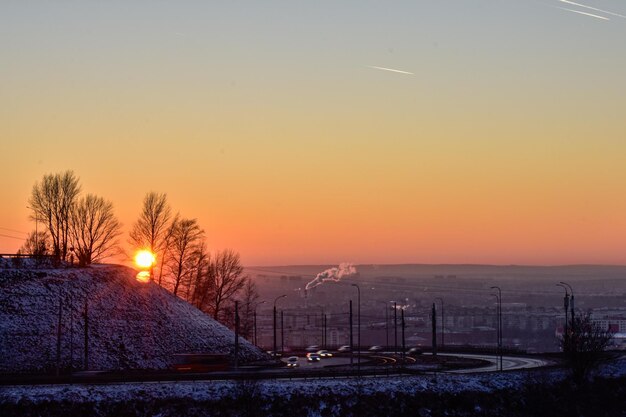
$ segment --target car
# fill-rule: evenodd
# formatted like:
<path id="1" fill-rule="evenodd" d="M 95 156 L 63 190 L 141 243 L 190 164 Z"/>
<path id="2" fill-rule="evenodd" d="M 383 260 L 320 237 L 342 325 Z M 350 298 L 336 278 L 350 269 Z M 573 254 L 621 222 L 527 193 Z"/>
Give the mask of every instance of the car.
<path id="1" fill-rule="evenodd" d="M 321 356 L 317 353 L 307 353 L 306 357 L 308 362 L 318 362 L 321 360 Z"/>
<path id="2" fill-rule="evenodd" d="M 299 366 L 298 361 L 298 357 L 296 356 L 292 356 L 288 358 L 287 357 L 286 364 L 287 362 L 286 366 L 289 368 L 294 368 Z"/>
<path id="3" fill-rule="evenodd" d="M 376 345 L 372 346 L 369 349 L 370 352 L 377 352 L 382 350 L 384 349 L 380 346 Z"/>
<path id="4" fill-rule="evenodd" d="M 340 352 L 349 352 L 351 351 L 351 347 L 348 345 L 343 345 L 337 349 L 339 353 Z"/>
<path id="5" fill-rule="evenodd" d="M 329 358 L 333 356 L 328 350 L 320 350 L 316 353 L 319 354 L 321 358 Z"/>
<path id="6" fill-rule="evenodd" d="M 280 357 L 283 355 L 279 352 L 276 352 L 276 353 L 273 351 L 266 351 L 266 353 L 273 357 Z"/>
<path id="7" fill-rule="evenodd" d="M 417 356 L 422 354 L 423 352 L 421 348 L 417 347 L 412 347 L 414 348 L 409 349 L 407 353 L 410 356 Z"/>
<path id="8" fill-rule="evenodd" d="M 306 348 L 306 351 L 311 352 L 317 352 L 315 351 L 319 350 L 319 346 L 317 345 L 311 345 Z"/>

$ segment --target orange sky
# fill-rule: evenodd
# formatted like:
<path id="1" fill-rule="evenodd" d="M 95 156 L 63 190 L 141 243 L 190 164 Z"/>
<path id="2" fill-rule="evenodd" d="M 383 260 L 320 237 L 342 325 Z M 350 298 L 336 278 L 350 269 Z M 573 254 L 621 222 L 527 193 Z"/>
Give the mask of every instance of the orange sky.
<path id="1" fill-rule="evenodd" d="M 620 53 L 626 29 L 625 19 L 600 20 L 533 3 L 479 1 L 453 9 L 438 2 L 425 2 L 428 14 L 409 5 L 391 7 L 369 1 L 356 15 L 349 6 L 307 5 L 307 10 L 272 2 L 248 12 L 228 6 L 189 5 L 185 8 L 163 5 L 113 3 L 92 8 L 78 4 L 0 5 L 0 16 L 3 87 L 0 91 L 0 137 L 2 141 L 0 234 L 16 236 L 35 227 L 28 220 L 27 201 L 32 185 L 47 173 L 74 169 L 85 190 L 110 199 L 127 230 L 135 219 L 146 191 L 167 192 L 172 207 L 184 216 L 199 218 L 211 249 L 237 249 L 247 265 L 355 262 L 360 263 L 626 263 L 626 57 Z M 0 236 L 0 252 L 15 252 L 21 241 Z M 375 70 L 370 65 L 403 69 L 414 75 Z M 606 7 L 623 14 L 620 2 L 605 2 Z"/>

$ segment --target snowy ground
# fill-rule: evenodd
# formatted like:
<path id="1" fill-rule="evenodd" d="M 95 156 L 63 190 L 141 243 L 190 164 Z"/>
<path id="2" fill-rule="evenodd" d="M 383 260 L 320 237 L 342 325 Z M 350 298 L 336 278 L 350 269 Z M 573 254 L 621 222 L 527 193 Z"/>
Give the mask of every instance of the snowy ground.
<path id="1" fill-rule="evenodd" d="M 154 284 L 137 282 L 136 271 L 126 267 L 114 265 L 101 265 L 88 268 L 34 269 L 14 269 L 5 259 L 0 272 L 0 372 L 30 372 L 54 369 L 56 365 L 59 310 L 61 314 L 61 368 L 83 369 L 85 336 L 84 308 L 87 302 L 88 314 L 88 356 L 90 369 L 110 370 L 131 369 L 164 369 L 171 365 L 173 354 L 195 352 L 234 353 L 234 333 L 197 309 Z M 264 358 L 264 353 L 244 339 L 240 339 L 240 360 L 258 360 Z"/>

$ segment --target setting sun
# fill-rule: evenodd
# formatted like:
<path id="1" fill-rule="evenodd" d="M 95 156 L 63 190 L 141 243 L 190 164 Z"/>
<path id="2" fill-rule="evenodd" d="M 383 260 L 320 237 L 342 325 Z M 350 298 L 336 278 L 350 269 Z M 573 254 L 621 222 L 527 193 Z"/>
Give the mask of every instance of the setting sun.
<path id="1" fill-rule="evenodd" d="M 141 268 L 149 268 L 155 263 L 156 259 L 154 254 L 147 250 L 140 250 L 135 256 L 134 260 L 136 265 Z"/>

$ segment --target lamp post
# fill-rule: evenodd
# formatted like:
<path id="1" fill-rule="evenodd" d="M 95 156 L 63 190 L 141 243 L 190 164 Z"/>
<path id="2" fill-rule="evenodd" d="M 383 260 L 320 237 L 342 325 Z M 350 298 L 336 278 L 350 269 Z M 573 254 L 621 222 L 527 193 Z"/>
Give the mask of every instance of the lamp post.
<path id="1" fill-rule="evenodd" d="M 502 305 L 501 291 L 500 287 L 496 286 L 492 286 L 491 289 L 498 289 L 498 305 L 497 309 L 498 321 L 498 332 L 497 330 L 498 338 L 498 347 L 499 361 L 500 371 L 504 370 L 503 369 L 502 348 L 502 316 L 501 303 Z"/>
<path id="2" fill-rule="evenodd" d="M 571 318 L 571 330 L 574 331 L 575 308 L 574 303 L 574 292 L 572 287 L 570 284 L 561 281 L 560 284 L 567 286 L 569 288 L 571 296 L 570 297 L 570 303 L 569 301 L 571 315 L 570 320 Z"/>
<path id="3" fill-rule="evenodd" d="M 358 328 L 357 345 L 358 349 L 357 360 L 358 360 L 357 367 L 358 372 L 360 371 L 361 353 L 361 326 L 360 303 L 360 287 L 356 284 L 354 283 L 350 285 L 357 288 L 358 297 L 357 302 L 357 320 Z"/>
<path id="4" fill-rule="evenodd" d="M 326 328 L 325 327 L 326 323 L 325 322 L 325 317 L 324 310 L 323 306 L 317 306 L 320 310 L 320 314 L 321 320 L 320 324 L 321 330 L 321 340 L 320 345 L 322 349 L 325 349 Z"/>
<path id="5" fill-rule="evenodd" d="M 257 303 L 254 308 L 253 318 L 254 332 L 254 342 L 255 346 L 258 346 L 258 340 L 257 321 L 257 309 L 260 304 L 263 304 L 267 302 L 264 300 Z"/>
<path id="6" fill-rule="evenodd" d="M 288 295 L 284 294 L 279 296 L 274 300 L 273 307 L 273 356 L 276 357 L 277 351 L 277 316 L 276 303 L 280 298 L 284 298 Z"/>
<path id="7" fill-rule="evenodd" d="M 443 298 L 439 297 L 435 298 L 441 302 L 441 350 L 443 351 L 445 346 L 444 343 L 444 334 L 445 330 L 444 323 L 444 303 Z"/>
<path id="8" fill-rule="evenodd" d="M 556 284 L 556 286 L 563 288 L 565 292 L 564 299 L 565 320 L 564 327 L 564 333 L 563 337 L 564 345 L 563 347 L 565 351 L 565 349 L 568 335 L 568 319 L 569 299 L 569 295 L 567 287 L 565 285 L 558 283 L 560 284 Z"/>
<path id="9" fill-rule="evenodd" d="M 397 302 L 395 301 L 391 301 L 393 302 L 394 314 L 394 353 L 396 356 L 398 352 L 397 327 Z"/>

